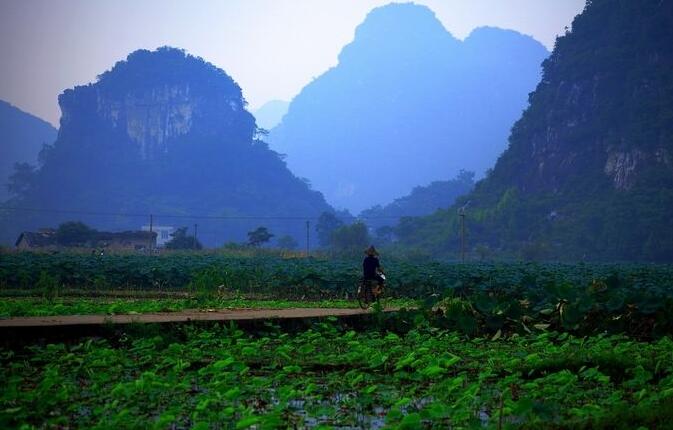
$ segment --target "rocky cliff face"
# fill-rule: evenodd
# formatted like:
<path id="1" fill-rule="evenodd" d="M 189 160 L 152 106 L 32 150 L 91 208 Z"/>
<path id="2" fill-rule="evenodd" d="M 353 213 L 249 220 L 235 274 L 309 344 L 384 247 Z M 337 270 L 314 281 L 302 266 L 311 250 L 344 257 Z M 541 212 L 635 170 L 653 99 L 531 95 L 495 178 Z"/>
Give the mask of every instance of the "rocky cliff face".
<path id="1" fill-rule="evenodd" d="M 673 169 L 671 150 L 666 148 L 660 147 L 647 152 L 639 149 L 621 150 L 617 148 L 608 148 L 606 160 L 604 168 L 604 172 L 610 179 L 613 185 L 616 190 L 629 190 L 634 187 L 640 174 L 646 173 L 651 167 L 661 167 L 667 170 Z"/>
<path id="2" fill-rule="evenodd" d="M 670 170 L 673 151 L 673 95 L 670 72 L 673 68 L 673 45 L 662 40 L 673 40 L 671 6 L 665 2 L 647 1 L 642 7 L 619 0 L 589 1 L 586 11 L 575 20 L 572 32 L 559 40 L 555 51 L 545 63 L 543 80 L 531 97 L 531 105 L 514 128 L 509 149 L 495 170 L 494 175 L 513 176 L 519 188 L 529 191 L 546 192 L 570 191 L 576 179 L 592 176 L 598 188 L 603 188 L 603 179 L 607 179 L 613 190 L 627 191 L 642 183 L 648 183 L 651 171 Z"/>
<path id="3" fill-rule="evenodd" d="M 586 82 L 561 82 L 554 90 L 552 100 L 562 108 L 551 107 L 540 124 L 530 127 L 525 116 L 515 129 L 513 147 L 503 158 L 520 167 L 514 171 L 505 170 L 507 175 L 513 174 L 518 186 L 523 190 L 534 192 L 544 191 L 559 192 L 575 177 L 588 175 L 590 171 L 602 171 L 615 190 L 631 190 L 642 175 L 646 175 L 653 168 L 671 169 L 672 150 L 665 134 L 666 130 L 655 125 L 643 134 L 660 133 L 644 145 L 618 122 L 611 127 L 600 130 L 590 130 L 601 120 L 602 110 L 600 94 L 612 91 L 602 87 L 611 85 L 614 80 L 607 78 L 594 77 Z M 644 103 L 648 96 L 643 94 L 644 99 L 628 98 L 624 103 Z M 519 135 L 526 135 L 525 141 L 520 140 Z M 643 93 L 633 89 L 634 93 Z"/>
<path id="4" fill-rule="evenodd" d="M 77 118 L 77 111 L 95 111 L 101 120 L 108 122 L 110 127 L 126 135 L 131 142 L 137 146 L 140 157 L 146 160 L 152 159 L 168 152 L 168 142 L 189 133 L 192 129 L 194 111 L 203 103 L 203 99 L 191 99 L 188 83 L 184 85 L 149 89 L 139 94 L 130 93 L 122 95 L 121 99 L 111 100 L 99 91 L 95 91 L 95 96 L 90 100 L 81 93 L 61 96 L 60 104 L 63 115 L 61 121 L 62 127 L 69 127 L 72 120 Z M 88 105 L 92 100 L 96 105 Z"/>
<path id="5" fill-rule="evenodd" d="M 84 119 L 110 129 L 115 135 L 125 137 L 143 160 L 155 160 L 168 153 L 178 139 L 193 132 L 202 136 L 220 136 L 242 142 L 251 142 L 255 129 L 254 118 L 245 108 L 240 88 L 230 78 L 219 71 L 206 68 L 205 72 L 211 72 L 213 76 L 207 77 L 198 67 L 196 58 L 189 57 L 181 64 L 176 62 L 177 52 L 165 50 L 164 69 L 152 64 L 146 64 L 153 53 L 146 51 L 137 51 L 129 56 L 128 62 L 116 65 L 112 70 L 103 74 L 97 83 L 67 90 L 58 98 L 62 112 L 61 129 L 80 128 L 75 121 Z M 129 70 L 129 64 L 139 68 L 148 66 L 152 69 L 142 72 L 153 77 L 144 82 L 136 82 L 137 71 Z M 206 79 L 219 78 L 229 85 L 214 85 L 209 88 Z"/>
<path id="6" fill-rule="evenodd" d="M 45 155 L 45 162 L 15 203 L 22 206 L 73 211 L 73 214 L 27 217 L 16 223 L 26 229 L 53 225 L 60 221 L 74 217 L 91 223 L 101 229 L 136 229 L 146 221 L 122 216 L 104 219 L 85 215 L 90 212 L 180 214 L 186 224 L 194 224 L 197 219 L 189 221 L 189 214 L 200 217 L 253 216 L 275 217 L 300 216 L 311 217 L 330 210 L 323 197 L 291 174 L 280 157 L 263 142 L 254 138 L 257 131 L 254 118 L 247 110 L 240 87 L 223 71 L 178 49 L 161 48 L 155 51 L 136 51 L 101 75 L 95 83 L 66 90 L 58 99 L 63 114 L 58 139 Z M 219 221 L 200 221 L 203 242 L 209 245 L 245 239 L 246 232 L 258 226 L 258 221 L 227 221 L 223 218 Z M 284 224 L 279 221 L 272 226 L 275 235 L 290 234 L 304 238 L 304 223 Z M 168 218 L 158 222 L 174 225 L 176 221 Z"/>
<path id="7" fill-rule="evenodd" d="M 583 13 L 575 19 L 571 32 L 558 39 L 553 54 L 543 63 L 543 79 L 530 97 L 530 105 L 513 128 L 508 149 L 502 154 L 491 173 L 465 200 L 472 200 L 472 212 L 482 220 L 475 225 L 472 240 L 500 249 L 518 252 L 533 248 L 544 258 L 631 259 L 673 261 L 673 129 L 673 7 L 673 3 L 650 0 L 635 2 L 624 0 L 589 0 Z M 445 223 L 454 215 L 444 214 L 417 223 Z"/>

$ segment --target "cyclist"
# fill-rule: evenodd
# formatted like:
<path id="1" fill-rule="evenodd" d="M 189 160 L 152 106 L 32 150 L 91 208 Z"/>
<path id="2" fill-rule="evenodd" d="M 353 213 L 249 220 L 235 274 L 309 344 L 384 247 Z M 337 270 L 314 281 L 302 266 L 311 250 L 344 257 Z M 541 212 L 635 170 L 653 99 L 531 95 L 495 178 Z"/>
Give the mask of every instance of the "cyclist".
<path id="1" fill-rule="evenodd" d="M 383 287 L 384 281 L 382 274 L 384 273 L 380 264 L 378 256 L 379 254 L 373 245 L 365 250 L 366 256 L 363 261 L 363 275 L 365 282 L 370 281 L 375 281 L 378 285 L 373 290 L 374 295 L 377 296 Z"/>

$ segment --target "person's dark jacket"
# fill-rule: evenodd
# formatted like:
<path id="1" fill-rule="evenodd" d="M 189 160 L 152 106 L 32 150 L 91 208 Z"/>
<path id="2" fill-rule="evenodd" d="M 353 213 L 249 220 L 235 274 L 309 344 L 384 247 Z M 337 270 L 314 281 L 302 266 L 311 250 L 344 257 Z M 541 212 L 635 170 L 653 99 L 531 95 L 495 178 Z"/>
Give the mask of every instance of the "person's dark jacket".
<path id="1" fill-rule="evenodd" d="M 379 259 L 375 257 L 370 255 L 365 258 L 363 262 L 363 274 L 365 279 L 370 280 L 378 279 L 378 274 L 377 270 L 380 266 Z"/>

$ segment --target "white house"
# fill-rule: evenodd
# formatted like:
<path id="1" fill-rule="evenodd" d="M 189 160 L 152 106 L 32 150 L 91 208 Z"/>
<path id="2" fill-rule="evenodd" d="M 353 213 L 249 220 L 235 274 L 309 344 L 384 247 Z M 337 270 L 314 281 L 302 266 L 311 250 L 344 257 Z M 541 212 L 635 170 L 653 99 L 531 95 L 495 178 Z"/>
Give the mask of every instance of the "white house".
<path id="1" fill-rule="evenodd" d="M 157 233 L 156 246 L 159 247 L 164 247 L 166 243 L 172 239 L 171 235 L 176 229 L 172 226 L 164 226 L 154 225 L 152 227 L 152 231 Z M 150 225 L 145 225 L 141 227 L 141 231 L 150 231 Z"/>

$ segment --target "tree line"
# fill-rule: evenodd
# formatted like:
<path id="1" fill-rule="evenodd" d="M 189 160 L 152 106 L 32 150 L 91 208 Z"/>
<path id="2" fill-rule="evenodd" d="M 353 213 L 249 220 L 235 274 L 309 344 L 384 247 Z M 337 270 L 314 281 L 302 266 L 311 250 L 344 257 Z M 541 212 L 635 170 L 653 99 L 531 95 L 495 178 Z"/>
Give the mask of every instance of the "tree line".
<path id="1" fill-rule="evenodd" d="M 323 212 L 318 219 L 314 229 L 320 249 L 339 252 L 359 252 L 371 243 L 373 239 L 366 224 L 361 221 L 346 223 L 335 214 L 330 212 Z M 224 245 L 226 247 L 246 247 L 257 248 L 268 247 L 286 250 L 296 250 L 301 246 L 295 237 L 288 235 L 282 235 L 272 242 L 276 235 L 265 226 L 260 226 L 247 233 L 247 243 L 237 243 L 231 242 Z M 56 229 L 55 235 L 59 246 L 71 247 L 86 246 L 98 231 L 80 221 L 70 221 L 60 224 Z M 203 245 L 187 226 L 177 228 L 171 235 L 171 239 L 165 244 L 165 249 L 176 250 L 203 249 Z"/>

